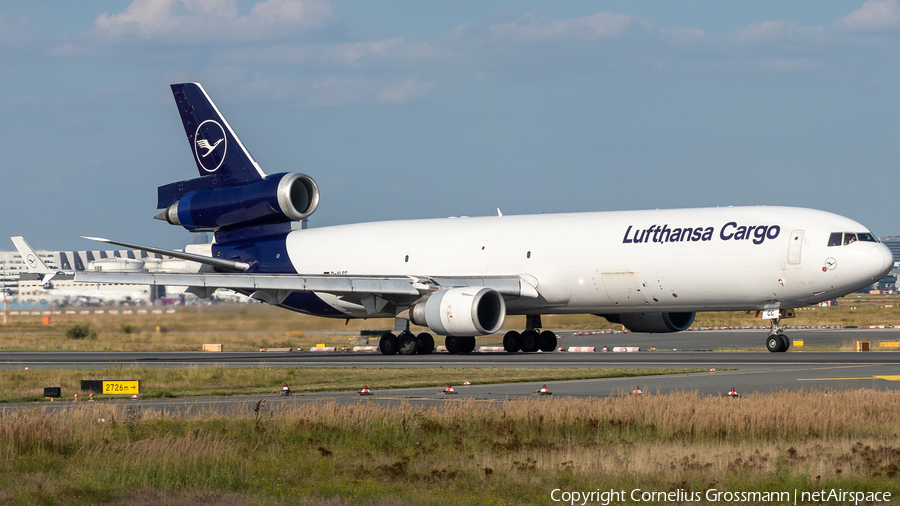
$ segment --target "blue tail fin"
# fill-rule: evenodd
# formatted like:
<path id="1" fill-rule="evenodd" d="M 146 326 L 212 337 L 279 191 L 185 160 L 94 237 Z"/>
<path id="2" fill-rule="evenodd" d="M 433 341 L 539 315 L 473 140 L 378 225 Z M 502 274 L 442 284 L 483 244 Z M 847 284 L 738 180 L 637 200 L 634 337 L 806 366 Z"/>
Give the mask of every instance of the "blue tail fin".
<path id="1" fill-rule="evenodd" d="M 257 180 L 265 176 L 257 163 L 246 149 L 200 84 L 196 83 L 171 84 L 172 90 L 200 176 L 216 175 L 220 183 L 231 183 Z"/>

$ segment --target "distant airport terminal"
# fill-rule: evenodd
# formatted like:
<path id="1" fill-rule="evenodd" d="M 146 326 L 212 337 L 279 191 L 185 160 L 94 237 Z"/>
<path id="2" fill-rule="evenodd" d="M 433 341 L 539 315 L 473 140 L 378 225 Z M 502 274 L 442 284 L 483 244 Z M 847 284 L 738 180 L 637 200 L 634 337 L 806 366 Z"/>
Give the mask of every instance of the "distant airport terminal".
<path id="1" fill-rule="evenodd" d="M 60 274 L 43 284 L 41 274 L 29 273 L 23 259 L 17 251 L 0 251 L 0 293 L 6 294 L 7 302 L 25 304 L 78 305 L 112 303 L 150 304 L 162 298 L 195 298 L 184 293 L 184 287 L 121 284 L 115 283 L 93 283 L 75 282 L 72 274 Z M 35 253 L 49 268 L 70 271 L 175 273 L 187 271 L 186 261 L 163 255 L 133 250 L 53 251 L 40 250 Z M 243 298 L 229 290 L 221 290 L 216 294 L 219 299 Z M 195 234 L 200 241 L 208 240 L 205 234 Z"/>

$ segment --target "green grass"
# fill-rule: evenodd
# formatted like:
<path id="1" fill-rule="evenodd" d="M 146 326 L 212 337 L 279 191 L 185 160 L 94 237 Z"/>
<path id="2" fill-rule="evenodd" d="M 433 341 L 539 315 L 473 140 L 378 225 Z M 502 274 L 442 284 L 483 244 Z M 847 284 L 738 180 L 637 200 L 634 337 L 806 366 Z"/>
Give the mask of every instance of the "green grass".
<path id="1" fill-rule="evenodd" d="M 287 404 L 250 411 L 205 410 L 181 415 L 121 403 L 72 403 L 61 411 L 22 410 L 4 413 L 0 435 L 0 504 L 177 504 L 470 505 L 513 505 L 552 504 L 549 495 L 554 488 L 573 491 L 615 490 L 674 491 L 769 491 L 838 489 L 900 492 L 896 422 L 900 414 L 900 392 L 852 391 L 825 397 L 819 392 L 783 392 L 745 396 L 739 400 L 688 393 L 595 399 L 530 399 L 489 403 L 471 401 L 449 402 L 425 409 L 409 405 L 383 406 L 365 401 L 343 406 L 331 402 Z"/>
<path id="2" fill-rule="evenodd" d="M 64 399 L 71 399 L 75 393 L 80 393 L 80 380 L 141 380 L 142 397 L 175 397 L 250 394 L 276 394 L 286 382 L 294 392 L 313 392 L 359 390 L 366 384 L 372 389 L 407 388 L 454 385 L 460 385 L 465 381 L 476 384 L 527 382 L 681 374 L 705 371 L 698 368 L 663 368 L 641 369 L 611 368 L 316 368 L 282 367 L 251 367 L 235 368 L 222 366 L 171 368 L 120 367 L 106 369 L 82 370 L 55 369 L 7 370 L 0 371 L 0 402 L 19 402 L 41 400 L 44 386 L 61 386 Z M 106 398 L 95 394 L 96 399 Z"/>

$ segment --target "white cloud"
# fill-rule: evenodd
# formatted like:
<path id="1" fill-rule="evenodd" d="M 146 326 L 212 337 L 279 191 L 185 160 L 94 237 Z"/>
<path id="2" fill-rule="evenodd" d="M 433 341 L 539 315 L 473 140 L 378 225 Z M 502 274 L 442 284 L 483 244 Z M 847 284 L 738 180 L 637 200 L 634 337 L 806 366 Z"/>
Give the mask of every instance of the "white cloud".
<path id="1" fill-rule="evenodd" d="M 25 45 L 29 43 L 29 39 L 26 27 L 26 21 L 22 18 L 12 21 L 0 15 L 0 45 L 5 46 L 13 46 L 13 47 Z"/>
<path id="2" fill-rule="evenodd" d="M 354 62 L 368 56 L 378 55 L 383 57 L 389 50 L 404 42 L 402 37 L 396 38 L 362 42 L 356 43 L 344 43 L 335 45 L 331 50 L 334 55 L 347 62 Z"/>
<path id="3" fill-rule="evenodd" d="M 279 44 L 256 47 L 250 46 L 235 48 L 225 48 L 216 52 L 217 61 L 253 65 L 314 65 L 358 68 L 367 65 L 393 65 L 408 66 L 423 62 L 447 58 L 447 53 L 431 41 L 409 43 L 402 37 L 358 42 L 339 43 L 334 45 L 312 44 Z"/>
<path id="4" fill-rule="evenodd" d="M 324 25 L 335 17 L 330 4 L 321 0 L 267 0 L 257 4 L 245 15 L 240 14 L 236 0 L 134 0 L 125 10 L 117 14 L 102 13 L 95 21 L 92 33 L 99 37 L 117 41 L 134 38 L 172 42 L 238 40 L 260 39 Z"/>
<path id="5" fill-rule="evenodd" d="M 593 40 L 612 38 L 618 37 L 626 32 L 635 21 L 630 14 L 618 14 L 602 12 L 581 18 L 559 19 L 548 19 L 541 15 L 531 12 L 519 20 L 495 24 L 490 27 L 491 36 L 499 40 L 508 40 L 521 43 L 530 43 L 549 40 L 570 39 Z"/>
<path id="6" fill-rule="evenodd" d="M 867 0 L 862 7 L 835 21 L 835 26 L 840 29 L 851 31 L 870 31 L 894 29 L 900 28 L 900 8 L 895 0 Z"/>
<path id="7" fill-rule="evenodd" d="M 659 29 L 658 32 L 660 36 L 663 40 L 684 46 L 693 45 L 702 42 L 706 39 L 706 33 L 704 30 L 697 28 L 681 28 L 677 29 Z"/>
<path id="8" fill-rule="evenodd" d="M 815 70 L 822 67 L 822 63 L 817 60 L 805 58 L 773 58 L 775 59 L 763 60 L 760 64 L 761 67 L 767 69 L 781 71 L 792 71 Z"/>
<path id="9" fill-rule="evenodd" d="M 435 85 L 435 81 L 423 81 L 414 76 L 410 76 L 402 82 L 396 85 L 384 88 L 377 96 L 378 100 L 384 103 L 405 103 L 414 101 L 426 95 L 431 92 Z"/>
<path id="10" fill-rule="evenodd" d="M 736 40 L 743 43 L 769 42 L 790 40 L 807 39 L 821 37 L 825 37 L 825 29 L 821 27 L 808 27 L 780 19 L 778 19 L 750 25 L 742 29 L 737 30 L 734 35 Z"/>
<path id="11" fill-rule="evenodd" d="M 435 86 L 434 81 L 424 81 L 415 76 L 409 76 L 401 81 L 360 76 L 344 77 L 331 76 L 314 81 L 307 90 L 307 103 L 311 105 L 346 105 L 380 103 L 406 103 L 414 101 L 425 96 L 432 91 Z"/>

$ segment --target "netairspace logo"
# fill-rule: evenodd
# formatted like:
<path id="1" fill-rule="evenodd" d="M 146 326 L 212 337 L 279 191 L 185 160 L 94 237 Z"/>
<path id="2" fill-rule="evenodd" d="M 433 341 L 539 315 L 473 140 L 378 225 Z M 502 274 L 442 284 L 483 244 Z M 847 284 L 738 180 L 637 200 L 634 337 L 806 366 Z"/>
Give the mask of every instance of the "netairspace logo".
<path id="1" fill-rule="evenodd" d="M 751 492 L 743 491 L 732 492 L 709 489 L 704 492 L 681 490 L 663 492 L 657 491 L 647 491 L 640 489 L 627 490 L 566 491 L 555 488 L 550 494 L 551 501 L 559 503 L 585 506 L 589 504 L 596 504 L 607 506 L 611 504 L 653 502 L 698 502 L 703 500 L 715 503 L 742 503 L 775 502 L 792 504 L 827 503 L 840 503 L 858 505 L 862 502 L 871 503 L 885 503 L 891 501 L 891 492 L 870 492 L 846 491 L 839 489 L 812 491 L 755 491 Z"/>

